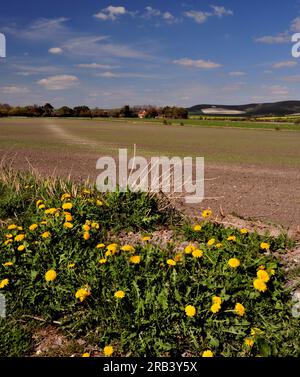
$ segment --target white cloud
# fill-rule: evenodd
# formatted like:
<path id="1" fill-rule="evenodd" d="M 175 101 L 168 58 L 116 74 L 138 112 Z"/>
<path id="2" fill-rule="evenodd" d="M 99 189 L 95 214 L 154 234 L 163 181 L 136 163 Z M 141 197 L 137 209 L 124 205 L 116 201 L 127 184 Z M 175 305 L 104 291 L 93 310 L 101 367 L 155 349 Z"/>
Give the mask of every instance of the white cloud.
<path id="1" fill-rule="evenodd" d="M 288 33 L 279 33 L 281 34 L 273 35 L 268 35 L 256 38 L 255 41 L 255 42 L 259 43 L 268 44 L 281 44 L 290 42 L 290 35 L 289 37 Z"/>
<path id="2" fill-rule="evenodd" d="M 295 18 L 293 21 L 292 21 L 290 26 L 290 30 L 294 32 L 300 32 L 300 17 Z"/>
<path id="3" fill-rule="evenodd" d="M 46 89 L 51 90 L 59 90 L 68 89 L 78 84 L 79 83 L 79 79 L 75 76 L 71 75 L 58 75 L 56 76 L 50 76 L 50 77 L 39 80 L 37 83 L 41 85 Z"/>
<path id="4" fill-rule="evenodd" d="M 8 86 L 0 87 L 0 92 L 4 94 L 11 95 L 15 95 L 26 94 L 30 92 L 28 88 L 24 87 L 22 87 L 11 85 L 12 86 Z"/>
<path id="5" fill-rule="evenodd" d="M 171 12 L 167 11 L 163 12 L 150 6 L 147 6 L 145 9 L 145 13 L 141 16 L 146 19 L 150 19 L 154 17 L 159 18 L 163 20 L 168 23 L 172 23 L 178 20 L 176 20 L 176 19 Z"/>
<path id="6" fill-rule="evenodd" d="M 112 66 L 107 64 L 91 63 L 86 63 L 84 64 L 79 64 L 76 66 L 80 68 L 95 69 L 108 69 L 117 68 L 116 66 Z"/>
<path id="7" fill-rule="evenodd" d="M 16 64 L 12 66 L 18 71 L 16 74 L 22 76 L 28 76 L 36 74 L 46 73 L 49 74 L 58 72 L 60 69 L 59 67 L 51 66 L 41 66 L 43 65 L 38 66 L 24 65 L 20 64 Z"/>
<path id="8" fill-rule="evenodd" d="M 200 24 L 205 22 L 210 15 L 210 13 L 203 12 L 201 11 L 196 11 L 192 10 L 190 11 L 184 12 L 184 15 L 187 17 L 194 19 L 194 21 Z"/>
<path id="9" fill-rule="evenodd" d="M 271 66 L 275 69 L 288 68 L 290 68 L 296 66 L 297 66 L 297 62 L 292 60 L 288 60 L 290 61 L 284 61 L 275 63 Z"/>
<path id="10" fill-rule="evenodd" d="M 221 6 L 217 6 L 211 5 L 212 10 L 211 12 L 207 12 L 192 10 L 185 12 L 184 13 L 185 16 L 191 18 L 196 22 L 200 24 L 204 23 L 210 17 L 216 17 L 221 18 L 225 16 L 233 15 L 233 11 L 225 8 L 226 7 Z"/>
<path id="11" fill-rule="evenodd" d="M 238 77 L 247 75 L 247 73 L 240 71 L 232 71 L 234 72 L 230 72 L 229 75 L 229 76 Z"/>
<path id="12" fill-rule="evenodd" d="M 53 47 L 49 49 L 48 52 L 52 54 L 60 54 L 64 51 L 60 48 L 58 47 Z"/>
<path id="13" fill-rule="evenodd" d="M 226 7 L 220 6 L 216 6 L 212 5 L 211 7 L 213 10 L 213 14 L 218 17 L 221 17 L 229 15 L 233 15 L 233 11 L 225 8 Z"/>
<path id="14" fill-rule="evenodd" d="M 104 21 L 109 20 L 114 21 L 118 19 L 119 17 L 128 13 L 125 8 L 126 7 L 120 6 L 113 6 L 111 5 L 106 8 L 103 9 L 98 13 L 93 16 L 96 18 Z"/>
<path id="15" fill-rule="evenodd" d="M 210 61 L 202 60 L 203 59 L 195 60 L 187 58 L 181 58 L 183 59 L 175 60 L 174 59 L 173 63 L 184 66 L 189 67 L 191 67 L 203 69 L 213 69 L 218 68 L 222 66 L 221 64 Z"/>
<path id="16" fill-rule="evenodd" d="M 170 12 L 166 11 L 168 12 L 164 12 L 162 16 L 163 18 L 164 19 L 168 21 L 174 20 L 174 17 Z"/>
<path id="17" fill-rule="evenodd" d="M 151 79 L 158 78 L 157 76 L 153 75 L 147 75 L 147 74 L 131 72 L 123 73 L 122 72 L 118 73 L 107 71 L 102 73 L 98 73 L 94 76 L 106 78 L 132 78 Z"/>

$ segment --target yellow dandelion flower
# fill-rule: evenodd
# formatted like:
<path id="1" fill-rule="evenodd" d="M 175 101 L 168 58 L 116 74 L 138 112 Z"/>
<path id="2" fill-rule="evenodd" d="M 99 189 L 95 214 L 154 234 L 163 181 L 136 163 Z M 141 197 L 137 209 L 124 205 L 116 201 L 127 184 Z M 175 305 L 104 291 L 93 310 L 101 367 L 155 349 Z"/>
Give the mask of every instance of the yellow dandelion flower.
<path id="1" fill-rule="evenodd" d="M 83 235 L 84 240 L 89 240 L 90 238 L 90 233 L 89 232 L 85 232 Z"/>
<path id="2" fill-rule="evenodd" d="M 210 350 L 206 350 L 202 353 L 202 357 L 214 357 L 214 355 L 212 351 Z"/>
<path id="3" fill-rule="evenodd" d="M 221 297 L 217 296 L 213 296 L 212 300 L 213 304 L 220 305 L 221 305 L 222 301 Z"/>
<path id="4" fill-rule="evenodd" d="M 140 256 L 136 255 L 130 257 L 130 262 L 134 264 L 138 264 L 142 261 L 141 260 Z"/>
<path id="5" fill-rule="evenodd" d="M 216 246 L 216 248 L 219 248 L 217 249 L 222 248 L 223 244 L 222 246 L 222 243 L 218 243 L 214 246 Z"/>
<path id="6" fill-rule="evenodd" d="M 13 238 L 13 235 L 9 233 L 10 234 L 6 234 L 5 236 L 8 240 L 9 239 Z"/>
<path id="7" fill-rule="evenodd" d="M 107 263 L 107 259 L 103 258 L 99 260 L 99 263 L 102 264 L 106 264 Z"/>
<path id="8" fill-rule="evenodd" d="M 72 203 L 68 202 L 69 203 L 65 203 L 62 205 L 62 209 L 65 210 L 71 210 L 73 206 Z"/>
<path id="9" fill-rule="evenodd" d="M 63 201 L 67 199 L 70 199 L 71 197 L 72 196 L 68 193 L 66 193 L 61 196 L 61 201 Z"/>
<path id="10" fill-rule="evenodd" d="M 176 261 L 172 259 L 168 259 L 167 262 L 168 265 L 171 266 L 175 266 L 176 265 Z"/>
<path id="11" fill-rule="evenodd" d="M 94 229 L 99 229 L 100 225 L 96 222 L 92 222 L 91 227 Z"/>
<path id="12" fill-rule="evenodd" d="M 72 229 L 73 228 L 73 224 L 70 222 L 66 222 L 63 224 L 64 228 L 68 229 Z"/>
<path id="13" fill-rule="evenodd" d="M 257 278 L 261 280 L 266 283 L 270 280 L 269 273 L 268 275 L 267 271 L 263 270 L 258 270 L 257 273 Z"/>
<path id="14" fill-rule="evenodd" d="M 216 314 L 216 313 L 220 311 L 221 307 L 221 305 L 216 303 L 214 303 L 211 307 L 210 309 L 212 313 Z"/>
<path id="15" fill-rule="evenodd" d="M 57 274 L 55 270 L 48 270 L 45 274 L 45 280 L 48 282 L 53 281 L 57 278 Z"/>
<path id="16" fill-rule="evenodd" d="M 135 250 L 135 248 L 131 245 L 124 245 L 121 249 L 122 251 L 129 252 L 134 252 Z"/>
<path id="17" fill-rule="evenodd" d="M 45 205 L 43 204 L 42 204 L 38 206 L 38 209 L 45 209 Z"/>
<path id="18" fill-rule="evenodd" d="M 82 225 L 84 226 L 82 227 L 84 231 L 88 232 L 90 230 L 90 226 L 88 224 L 84 224 L 86 225 Z"/>
<path id="19" fill-rule="evenodd" d="M 262 280 L 258 278 L 253 281 L 253 285 L 255 289 L 261 292 L 265 292 L 267 290 L 267 286 L 265 282 Z"/>
<path id="20" fill-rule="evenodd" d="M 105 256 L 108 257 L 112 255 L 112 252 L 109 250 L 108 249 L 105 253 Z"/>
<path id="21" fill-rule="evenodd" d="M 254 343 L 254 339 L 249 337 L 247 338 L 245 338 L 244 341 L 245 345 L 249 347 L 249 348 L 253 347 Z"/>
<path id="22" fill-rule="evenodd" d="M 189 305 L 185 307 L 185 312 L 188 317 L 194 317 L 196 314 L 196 308 L 194 306 L 190 305 Z"/>
<path id="23" fill-rule="evenodd" d="M 260 244 L 260 248 L 263 250 L 269 250 L 270 248 L 270 244 L 265 242 L 263 242 Z"/>
<path id="24" fill-rule="evenodd" d="M 269 271 L 271 276 L 275 275 L 276 272 L 275 269 L 272 269 Z"/>
<path id="25" fill-rule="evenodd" d="M 195 258 L 201 258 L 203 255 L 203 251 L 199 249 L 197 249 L 192 252 L 192 256 Z"/>
<path id="26" fill-rule="evenodd" d="M 25 247 L 24 245 L 19 245 L 21 246 L 18 246 L 17 250 L 20 251 L 24 251 Z"/>
<path id="27" fill-rule="evenodd" d="M 243 305 L 239 303 L 238 302 L 235 306 L 235 311 L 237 315 L 242 316 L 245 314 L 245 309 Z"/>
<path id="28" fill-rule="evenodd" d="M 200 232 L 202 228 L 201 225 L 197 224 L 195 226 L 194 224 L 193 230 L 196 232 Z"/>
<path id="29" fill-rule="evenodd" d="M 110 357 L 114 352 L 114 350 L 112 346 L 105 346 L 103 350 L 104 355 L 108 357 Z"/>
<path id="30" fill-rule="evenodd" d="M 80 300 L 80 302 L 83 302 L 87 297 L 91 295 L 90 287 L 86 286 L 88 287 L 80 288 L 75 294 L 75 298 Z"/>
<path id="31" fill-rule="evenodd" d="M 12 239 L 9 239 L 5 241 L 4 244 L 7 245 L 12 243 L 13 242 Z"/>
<path id="32" fill-rule="evenodd" d="M 13 262 L 7 262 L 3 263 L 4 268 L 5 267 L 8 267 L 13 266 Z"/>
<path id="33" fill-rule="evenodd" d="M 42 225 L 46 225 L 47 223 L 48 222 L 44 220 L 39 223 Z"/>
<path id="34" fill-rule="evenodd" d="M 70 263 L 69 265 L 68 263 L 68 268 L 71 269 L 73 269 L 75 267 L 75 263 Z"/>
<path id="35" fill-rule="evenodd" d="M 114 293 L 114 297 L 118 299 L 123 299 L 125 296 L 125 292 L 121 290 L 118 291 Z"/>
<path id="36" fill-rule="evenodd" d="M 38 206 L 41 205 L 43 202 L 44 201 L 40 199 L 40 201 L 39 199 L 36 203 L 36 207 L 40 207 Z"/>
<path id="37" fill-rule="evenodd" d="M 32 231 L 36 230 L 38 228 L 38 224 L 35 223 L 29 226 L 29 230 Z"/>
<path id="38" fill-rule="evenodd" d="M 56 213 L 57 211 L 57 209 L 55 208 L 50 208 L 46 210 L 45 209 L 45 214 L 49 214 L 52 215 Z"/>
<path id="39" fill-rule="evenodd" d="M 103 202 L 100 200 L 96 200 L 96 205 L 99 206 L 103 206 Z"/>
<path id="40" fill-rule="evenodd" d="M 91 194 L 91 191 L 90 190 L 85 188 L 85 190 L 84 188 L 82 192 L 84 192 L 82 193 L 87 195 Z"/>
<path id="41" fill-rule="evenodd" d="M 184 251 L 185 251 L 186 254 L 193 254 L 191 253 L 197 249 L 196 246 L 192 245 L 194 244 L 190 244 L 186 246 Z"/>
<path id="42" fill-rule="evenodd" d="M 209 209 L 202 211 L 202 216 L 203 218 L 207 218 L 211 217 L 213 213 L 211 213 L 213 212 Z"/>
<path id="43" fill-rule="evenodd" d="M 105 244 L 104 243 L 100 243 L 98 244 L 97 244 L 96 248 L 99 249 L 105 248 Z"/>
<path id="44" fill-rule="evenodd" d="M 145 237 L 142 237 L 142 241 L 146 242 L 150 241 L 151 237 L 147 236 L 143 236 Z"/>
<path id="45" fill-rule="evenodd" d="M 236 268 L 240 266 L 240 261 L 236 258 L 231 258 L 230 260 L 229 258 L 228 265 L 232 268 Z"/>
<path id="46" fill-rule="evenodd" d="M 12 224 L 8 226 L 7 229 L 9 230 L 13 230 L 17 228 L 17 225 L 16 224 Z"/>
<path id="47" fill-rule="evenodd" d="M 211 246 L 215 244 L 215 239 L 214 238 L 210 239 L 207 243 L 207 246 Z"/>
<path id="48" fill-rule="evenodd" d="M 90 357 L 90 353 L 86 352 L 87 353 L 83 353 L 82 356 L 82 357 L 87 358 L 85 357 Z"/>
<path id="49" fill-rule="evenodd" d="M 71 214 L 67 212 L 64 212 L 66 222 L 70 222 L 73 221 L 73 218 Z"/>
<path id="50" fill-rule="evenodd" d="M 41 237 L 42 235 L 42 238 L 46 239 L 51 237 L 51 233 L 48 231 L 47 230 L 46 232 L 42 233 Z"/>
<path id="51" fill-rule="evenodd" d="M 241 234 L 246 234 L 250 232 L 245 228 L 241 228 L 240 231 Z"/>
<path id="52" fill-rule="evenodd" d="M 258 268 L 258 270 L 265 270 L 265 266 L 264 265 L 260 265 Z"/>
<path id="53" fill-rule="evenodd" d="M 115 243 L 111 243 L 113 244 L 109 244 L 106 248 L 108 252 L 109 251 L 113 256 L 116 252 L 117 254 L 118 249 L 118 245 Z"/>
<path id="54" fill-rule="evenodd" d="M 231 241 L 235 242 L 236 240 L 236 236 L 230 236 L 226 239 L 229 241 Z"/>
<path id="55" fill-rule="evenodd" d="M 25 234 L 20 234 L 16 236 L 15 239 L 16 242 L 20 242 L 24 240 L 25 236 Z"/>
<path id="56" fill-rule="evenodd" d="M 176 254 L 174 258 L 175 262 L 180 262 L 183 258 L 183 254 L 180 252 Z"/>
<path id="57" fill-rule="evenodd" d="M 0 289 L 2 289 L 6 287 L 8 284 L 9 286 L 9 279 L 6 278 L 0 281 Z"/>

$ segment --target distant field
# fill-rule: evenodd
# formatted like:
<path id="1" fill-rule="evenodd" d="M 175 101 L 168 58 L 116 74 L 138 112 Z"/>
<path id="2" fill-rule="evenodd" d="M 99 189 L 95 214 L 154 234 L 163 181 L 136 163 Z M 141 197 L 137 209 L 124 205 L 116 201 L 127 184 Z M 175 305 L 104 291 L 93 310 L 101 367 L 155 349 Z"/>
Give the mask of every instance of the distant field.
<path id="1" fill-rule="evenodd" d="M 300 166 L 300 130 L 291 132 L 285 129 L 292 125 L 282 125 L 282 131 L 271 130 L 275 125 L 262 123 L 264 129 L 259 129 L 261 124 L 242 122 L 242 127 L 239 128 L 237 122 L 203 121 L 197 126 L 200 121 L 185 120 L 185 126 L 173 125 L 162 125 L 161 121 L 129 120 L 114 120 L 54 119 L 0 119 L 0 147 L 2 151 L 13 149 L 40 149 L 59 150 L 66 149 L 76 151 L 91 151 L 103 154 L 116 154 L 119 147 L 125 147 L 132 150 L 135 143 L 139 153 L 148 156 L 154 155 L 193 156 L 204 156 L 207 162 L 217 162 L 264 165 L 271 166 Z"/>

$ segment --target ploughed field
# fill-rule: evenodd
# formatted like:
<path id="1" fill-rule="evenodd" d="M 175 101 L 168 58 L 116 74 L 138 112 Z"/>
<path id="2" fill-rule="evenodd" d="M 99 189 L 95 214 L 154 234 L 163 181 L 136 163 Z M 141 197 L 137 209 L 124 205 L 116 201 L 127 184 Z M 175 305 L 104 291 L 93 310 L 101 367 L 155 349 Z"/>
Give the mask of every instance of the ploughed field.
<path id="1" fill-rule="evenodd" d="M 254 218 L 294 227 L 300 224 L 300 131 L 283 129 L 265 129 L 269 126 L 255 124 L 251 129 L 241 123 L 241 128 L 235 121 L 232 127 L 226 122 L 200 122 L 194 125 L 185 120 L 185 125 L 165 125 L 160 121 L 123 120 L 53 119 L 0 119 L 0 157 L 6 162 L 10 162 L 17 168 L 24 169 L 30 166 L 45 174 L 53 173 L 64 176 L 71 174 L 76 179 L 97 177 L 96 164 L 97 158 L 103 155 L 117 156 L 119 148 L 127 148 L 131 152 L 136 144 L 137 154 L 145 157 L 156 156 L 200 156 L 205 158 L 205 174 L 206 182 L 204 207 L 210 206 L 217 212 L 221 208 L 226 213 L 233 213 L 248 218 Z"/>

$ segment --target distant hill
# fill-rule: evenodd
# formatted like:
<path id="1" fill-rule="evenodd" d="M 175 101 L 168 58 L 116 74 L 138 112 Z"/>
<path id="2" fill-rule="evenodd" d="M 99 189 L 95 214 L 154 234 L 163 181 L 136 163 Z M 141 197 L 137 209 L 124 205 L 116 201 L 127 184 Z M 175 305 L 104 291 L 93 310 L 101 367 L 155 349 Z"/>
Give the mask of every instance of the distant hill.
<path id="1" fill-rule="evenodd" d="M 300 113 L 300 101 L 281 101 L 283 102 L 267 103 L 255 103 L 243 105 L 216 105 L 206 104 L 196 105 L 191 107 L 187 109 L 190 115 L 232 115 L 255 116 L 262 116 L 271 115 L 278 116 L 295 114 Z"/>

